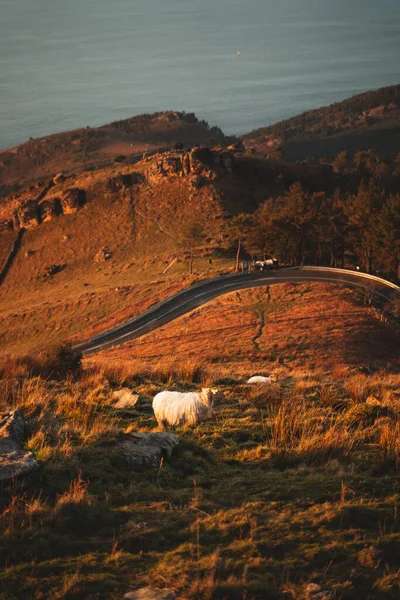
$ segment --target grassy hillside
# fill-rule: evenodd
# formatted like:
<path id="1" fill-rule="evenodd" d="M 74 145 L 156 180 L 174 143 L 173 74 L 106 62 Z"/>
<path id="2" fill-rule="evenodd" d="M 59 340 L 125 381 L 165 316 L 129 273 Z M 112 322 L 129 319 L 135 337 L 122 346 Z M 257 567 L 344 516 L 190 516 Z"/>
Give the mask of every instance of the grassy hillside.
<path id="1" fill-rule="evenodd" d="M 252 212 L 268 197 L 282 197 L 294 181 L 300 181 L 308 192 L 320 191 L 312 202 L 322 203 L 339 186 L 355 191 L 359 175 L 351 173 L 338 174 L 325 166 L 287 165 L 247 155 L 231 149 L 221 148 L 213 150 L 201 149 L 190 152 L 174 151 L 154 155 L 132 164 L 119 164 L 62 177 L 51 185 L 29 186 L 5 200 L 0 213 L 3 226 L 0 236 L 1 261 L 3 265 L 11 249 L 19 228 L 21 244 L 0 287 L 0 330 L 3 350 L 19 354 L 38 350 L 63 339 L 79 339 L 135 315 L 166 296 L 200 278 L 210 277 L 234 269 L 235 242 L 229 249 L 224 228 L 230 217 L 242 212 Z M 197 235 L 193 276 L 187 276 L 193 235 Z"/>
<path id="2" fill-rule="evenodd" d="M 121 165 L 92 172 L 86 171 L 53 186 L 46 195 L 45 201 L 57 203 L 69 189 L 79 190 L 85 202 L 74 208 L 74 212 L 60 214 L 45 222 L 33 220 L 24 233 L 21 246 L 0 289 L 0 326 L 3 350 L 21 353 L 41 348 L 60 339 L 84 335 L 96 325 L 99 329 L 116 320 L 136 314 L 165 296 L 190 283 L 184 248 L 177 247 L 173 239 L 162 231 L 156 224 L 161 217 L 167 222 L 173 213 L 175 221 L 180 211 L 188 210 L 193 213 L 192 203 L 201 211 L 210 204 L 222 210 L 228 210 L 238 193 L 227 177 L 225 169 L 216 167 L 217 180 L 204 180 L 200 189 L 192 186 L 192 174 L 185 177 L 174 175 L 147 180 L 144 175 L 157 163 L 157 157 L 134 165 Z M 195 276 L 215 275 L 229 264 L 213 254 L 216 243 L 211 234 L 204 248 L 198 248 L 194 264 Z M 3 218 L 10 221 L 17 202 L 24 202 L 25 191 L 20 199 L 10 200 L 3 208 Z M 5 258 L 16 234 L 8 229 L 0 237 Z M 162 273 L 176 256 L 180 257 L 166 275 Z M 96 256 L 102 251 L 107 252 L 107 261 Z M 123 184 L 124 178 L 140 182 Z M 209 259 L 212 255 L 214 260 L 210 266 Z M 48 274 L 53 266 L 54 274 Z"/>
<path id="3" fill-rule="evenodd" d="M 241 137 L 246 145 L 266 152 L 281 145 L 288 160 L 300 160 L 312 156 L 334 156 L 344 150 L 353 155 L 357 152 L 371 148 L 376 150 L 386 158 L 393 158 L 398 153 L 400 137 L 400 84 L 364 93 L 334 104 L 309 111 L 272 125 L 255 130 Z"/>
<path id="4" fill-rule="evenodd" d="M 267 303 L 265 290 L 241 292 L 220 299 L 143 340 L 87 361 L 85 373 L 63 381 L 28 376 L 23 365 L 4 360 L 0 368 L 4 388 L 3 407 L 21 406 L 29 426 L 27 446 L 43 464 L 39 480 L 23 494 L 16 492 L 1 514 L 1 592 L 4 598 L 66 598 L 73 600 L 105 597 L 117 600 L 128 590 L 146 585 L 173 588 L 182 600 L 199 598 L 219 600 L 309 599 L 322 589 L 331 599 L 397 599 L 400 592 L 398 544 L 400 386 L 398 344 L 390 330 L 374 323 L 360 297 L 352 292 L 323 285 L 274 288 Z M 157 429 L 150 402 L 160 389 L 195 390 L 212 383 L 226 394 L 209 419 L 191 428 L 172 428 L 180 445 L 159 467 L 133 468 L 126 463 L 118 446 L 134 432 L 149 432 Z M 126 384 L 140 395 L 141 405 L 129 413 L 112 409 L 112 391 Z M 255 373 L 268 374 L 274 371 L 279 382 L 268 388 L 246 386 L 247 377 Z M 367 363 L 377 369 L 374 375 L 361 375 L 354 366 Z M 259 309 L 265 306 L 264 327 Z"/>
<path id="5" fill-rule="evenodd" d="M 234 258 L 220 232 L 225 217 L 254 210 L 266 197 L 282 195 L 294 181 L 300 181 L 310 191 L 357 187 L 356 176 L 337 174 L 323 166 L 288 165 L 223 148 L 212 151 L 168 152 L 133 162 L 126 160 L 22 189 L 2 204 L 1 258 L 7 257 L 21 223 L 21 245 L 0 288 L 0 411 L 20 407 L 27 422 L 25 447 L 41 462 L 41 474 L 31 486 L 0 499 L 0 599 L 120 599 L 126 591 L 145 585 L 174 588 L 180 600 L 281 600 L 342 599 L 396 600 L 400 593 L 398 538 L 400 440 L 400 339 L 394 330 L 378 320 L 364 294 L 343 287 L 320 284 L 285 285 L 228 294 L 140 339 L 84 359 L 83 370 L 58 374 L 39 351 L 65 339 L 81 339 L 134 315 L 196 280 L 233 270 Z M 211 385 L 223 390 L 224 398 L 209 419 L 190 428 L 172 428 L 180 443 L 168 460 L 163 458 L 156 467 L 131 467 L 119 449 L 135 432 L 148 433 L 157 429 L 151 406 L 153 396 L 164 388 L 190 392 Z M 131 411 L 114 409 L 113 392 L 126 385 L 140 396 L 140 404 Z M 196 236 L 202 215 L 208 224 L 204 236 L 197 239 L 193 275 L 188 275 L 190 248 L 185 230 Z M 265 389 L 246 385 L 248 376 L 275 372 L 278 383 Z"/>
<path id="6" fill-rule="evenodd" d="M 135 369 L 135 361 L 144 369 L 164 359 L 166 345 L 177 361 L 184 362 L 186 358 L 203 356 L 204 365 L 211 365 L 223 378 L 234 372 L 238 364 L 248 372 L 270 371 L 276 369 L 304 368 L 308 370 L 331 369 L 337 364 L 347 365 L 349 369 L 369 365 L 375 368 L 396 368 L 400 366 L 399 358 L 400 340 L 386 325 L 379 323 L 365 298 L 356 291 L 327 284 L 287 284 L 229 294 L 139 339 L 128 342 L 121 347 L 99 353 L 95 359 L 88 358 L 88 364 L 94 362 L 103 366 L 115 364 Z"/>

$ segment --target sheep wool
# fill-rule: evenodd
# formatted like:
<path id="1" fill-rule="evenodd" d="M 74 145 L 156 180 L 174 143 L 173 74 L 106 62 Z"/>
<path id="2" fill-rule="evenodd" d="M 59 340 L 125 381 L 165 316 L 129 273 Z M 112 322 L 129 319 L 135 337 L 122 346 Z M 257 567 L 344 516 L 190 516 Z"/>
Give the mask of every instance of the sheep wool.
<path id="1" fill-rule="evenodd" d="M 155 396 L 152 404 L 154 413 L 158 423 L 159 427 L 164 428 L 167 424 L 172 425 L 192 425 L 210 416 L 212 412 L 215 399 L 219 392 L 210 388 L 203 388 L 201 392 L 194 392 L 184 393 L 172 391 L 162 391 Z"/>
<path id="2" fill-rule="evenodd" d="M 247 382 L 248 383 L 270 384 L 276 382 L 276 376 L 272 374 L 268 377 L 262 376 L 251 376 Z"/>

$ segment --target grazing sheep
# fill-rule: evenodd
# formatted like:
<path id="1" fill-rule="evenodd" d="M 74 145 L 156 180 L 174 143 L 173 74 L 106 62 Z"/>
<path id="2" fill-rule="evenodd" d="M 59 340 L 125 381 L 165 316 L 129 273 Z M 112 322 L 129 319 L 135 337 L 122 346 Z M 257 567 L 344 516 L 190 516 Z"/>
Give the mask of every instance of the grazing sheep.
<path id="1" fill-rule="evenodd" d="M 269 384 L 273 383 L 277 381 L 277 378 L 275 374 L 271 374 L 269 377 L 261 376 L 254 376 L 250 377 L 247 383 L 268 384 Z"/>
<path id="2" fill-rule="evenodd" d="M 152 404 L 154 413 L 160 428 L 164 428 L 167 424 L 174 425 L 192 425 L 210 416 L 212 412 L 215 401 L 219 398 L 221 394 L 218 390 L 210 388 L 203 388 L 201 392 L 194 392 L 184 393 L 172 391 L 162 391 L 155 396 Z"/>

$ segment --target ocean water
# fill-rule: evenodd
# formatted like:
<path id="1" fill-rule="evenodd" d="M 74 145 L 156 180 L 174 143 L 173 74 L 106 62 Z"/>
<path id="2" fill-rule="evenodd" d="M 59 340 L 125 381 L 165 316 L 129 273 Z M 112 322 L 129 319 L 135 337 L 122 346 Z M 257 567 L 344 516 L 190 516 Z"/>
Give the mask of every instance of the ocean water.
<path id="1" fill-rule="evenodd" d="M 95 126 L 142 113 L 163 110 L 184 110 L 221 127 L 228 134 L 240 134 L 294 115 L 302 111 L 338 101 L 362 91 L 400 82 L 400 0 L 0 0 L 0 148 L 8 148 L 29 138 L 88 125 Z"/>

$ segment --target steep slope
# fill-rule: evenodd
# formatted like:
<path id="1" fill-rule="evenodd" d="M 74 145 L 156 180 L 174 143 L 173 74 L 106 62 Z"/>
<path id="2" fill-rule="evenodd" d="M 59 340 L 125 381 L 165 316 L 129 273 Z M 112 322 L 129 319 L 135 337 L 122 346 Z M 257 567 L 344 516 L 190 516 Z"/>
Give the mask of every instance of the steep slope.
<path id="1" fill-rule="evenodd" d="M 334 104 L 309 111 L 272 125 L 255 130 L 241 137 L 247 146 L 265 152 L 282 145 L 285 157 L 289 160 L 303 159 L 309 156 L 334 156 L 342 151 L 347 151 L 351 154 L 371 148 L 375 149 L 385 157 L 392 158 L 398 153 L 400 144 L 400 84 L 364 93 Z"/>
<path id="2" fill-rule="evenodd" d="M 201 238 L 197 241 L 195 270 L 206 273 L 219 273 L 221 260 L 215 256 L 210 266 L 209 259 L 219 241 L 221 215 L 234 207 L 244 210 L 240 200 L 240 186 L 231 171 L 232 154 L 225 150 L 204 150 L 178 151 L 155 155 L 134 166 L 121 165 L 55 179 L 43 197 L 30 188 L 9 200 L 3 208 L 3 232 L 0 236 L 4 258 L 8 252 L 16 233 L 12 228 L 25 231 L 20 248 L 0 288 L 0 326 L 2 338 L 2 348 L 19 352 L 42 347 L 53 341 L 79 334 L 104 319 L 108 322 L 119 311 L 117 319 L 139 312 L 169 293 L 187 284 L 188 259 L 193 251 L 190 232 L 200 226 L 204 228 L 204 247 Z M 177 259 L 165 277 L 162 273 L 175 258 Z M 212 168 L 203 160 L 213 161 Z"/>

